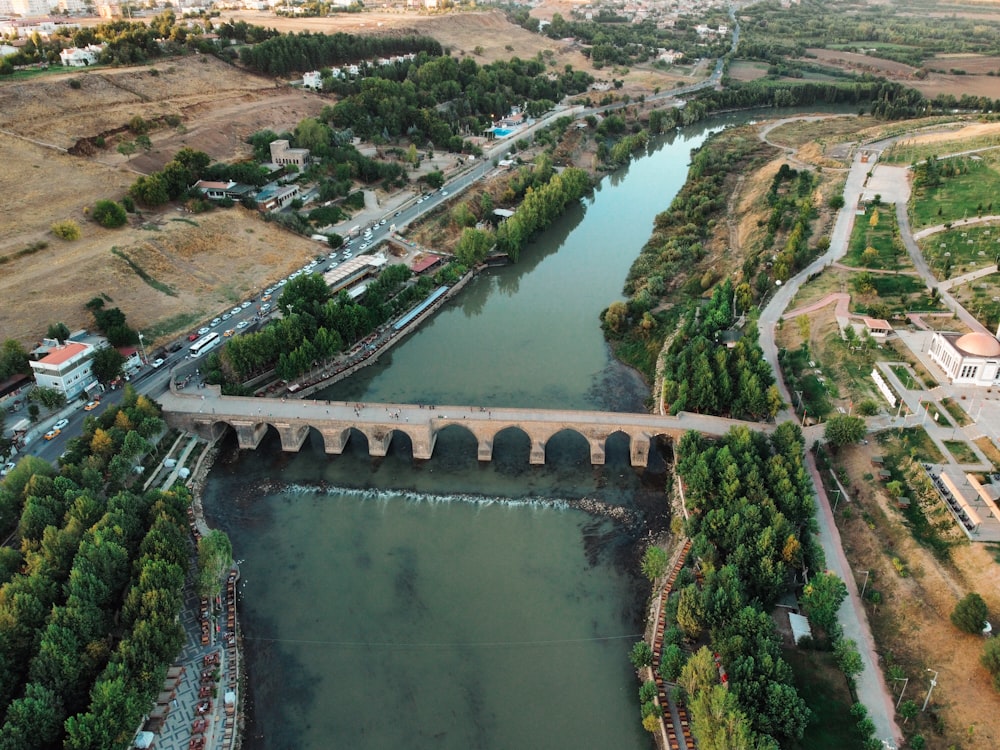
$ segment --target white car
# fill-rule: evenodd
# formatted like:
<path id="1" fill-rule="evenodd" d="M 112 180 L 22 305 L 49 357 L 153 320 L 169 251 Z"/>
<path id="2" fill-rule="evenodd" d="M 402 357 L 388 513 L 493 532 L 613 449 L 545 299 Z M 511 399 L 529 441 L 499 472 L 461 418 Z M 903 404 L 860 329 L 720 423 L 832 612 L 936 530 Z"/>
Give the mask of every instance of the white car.
<path id="1" fill-rule="evenodd" d="M 210 326 L 214 328 L 215 327 L 219 325 L 222 321 L 222 319 L 217 317 L 218 318 L 215 318 L 211 321 Z"/>
<path id="2" fill-rule="evenodd" d="M 252 303 L 248 300 L 245 300 L 247 301 L 242 302 L 240 307 L 243 309 L 249 308 Z"/>
<path id="3" fill-rule="evenodd" d="M 274 287 L 269 287 L 265 289 L 265 294 L 272 294 L 274 291 Z"/>
<path id="4" fill-rule="evenodd" d="M 353 257 L 353 253 L 347 252 L 344 256 L 345 260 L 350 258 Z M 362 245 L 362 250 L 365 249 L 366 245 Z"/>
<path id="5" fill-rule="evenodd" d="M 158 368 L 164 364 L 164 360 L 161 358 L 157 358 L 151 362 L 151 366 L 155 368 Z"/>
<path id="6" fill-rule="evenodd" d="M 383 218 L 384 219 L 380 220 L 379 225 L 385 225 L 387 222 L 387 220 Z"/>
<path id="7" fill-rule="evenodd" d="M 225 321 L 232 317 L 232 313 L 226 313 L 221 316 L 222 321 Z"/>
<path id="8" fill-rule="evenodd" d="M 59 430 L 63 429 L 69 425 L 69 420 L 64 418 L 59 420 L 53 425 L 52 429 Z"/>
<path id="9" fill-rule="evenodd" d="M 243 329 L 249 325 L 249 321 L 245 320 L 243 320 L 238 323 L 236 327 L 239 329 Z"/>
<path id="10" fill-rule="evenodd" d="M 0 477 L 4 477 L 12 470 L 16 467 L 16 463 L 12 461 L 8 461 L 0 470 Z"/>
<path id="11" fill-rule="evenodd" d="M 268 311 L 271 307 L 271 303 L 264 303 L 261 307 L 261 311 L 264 312 Z"/>
<path id="12" fill-rule="evenodd" d="M 448 192 L 444 189 L 443 189 L 440 191 L 442 196 L 447 196 L 448 194 Z"/>
<path id="13" fill-rule="evenodd" d="M 240 313 L 241 309 L 238 305 L 231 310 L 230 311 L 230 315 L 235 315 Z"/>
<path id="14" fill-rule="evenodd" d="M 210 328 L 208 327 L 201 327 L 197 332 L 198 336 L 203 336 L 210 332 Z"/>

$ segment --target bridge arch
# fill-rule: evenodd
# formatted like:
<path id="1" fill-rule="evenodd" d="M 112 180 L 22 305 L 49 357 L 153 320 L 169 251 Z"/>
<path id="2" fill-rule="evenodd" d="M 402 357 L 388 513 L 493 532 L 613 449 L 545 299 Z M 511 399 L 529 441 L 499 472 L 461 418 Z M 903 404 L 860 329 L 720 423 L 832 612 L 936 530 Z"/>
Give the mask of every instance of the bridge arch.
<path id="1" fill-rule="evenodd" d="M 527 465 L 530 460 L 532 442 L 528 431 L 519 425 L 511 424 L 500 427 L 490 435 L 481 437 L 479 445 L 479 461 L 503 461 L 502 467 L 513 468 Z"/>

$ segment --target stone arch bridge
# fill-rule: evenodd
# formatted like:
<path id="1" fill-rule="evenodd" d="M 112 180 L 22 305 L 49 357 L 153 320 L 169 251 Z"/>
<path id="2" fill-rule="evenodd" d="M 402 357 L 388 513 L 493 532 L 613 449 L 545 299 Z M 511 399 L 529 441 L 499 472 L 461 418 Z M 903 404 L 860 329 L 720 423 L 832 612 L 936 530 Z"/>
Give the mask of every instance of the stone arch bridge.
<path id="1" fill-rule="evenodd" d="M 229 427 L 235 431 L 240 449 L 256 449 L 271 426 L 277 430 L 283 451 L 298 452 L 313 428 L 322 436 L 327 454 L 341 454 L 353 429 L 367 437 L 371 457 L 385 456 L 397 432 L 410 438 L 414 459 L 431 459 L 439 431 L 456 424 L 468 430 L 477 440 L 479 461 L 492 461 L 494 438 L 502 431 L 513 428 L 524 432 L 530 440 L 530 464 L 545 464 L 546 442 L 556 434 L 567 430 L 576 432 L 588 440 L 592 465 L 604 465 L 607 440 L 619 433 L 628 437 L 632 467 L 646 467 L 653 438 L 663 435 L 677 441 L 688 429 L 719 437 L 735 425 L 743 425 L 755 430 L 771 430 L 772 425 L 687 413 L 674 416 L 613 412 L 472 406 L 334 402 L 221 396 L 218 387 L 208 386 L 184 393 L 171 389 L 159 397 L 168 425 L 213 440 L 220 438 Z"/>

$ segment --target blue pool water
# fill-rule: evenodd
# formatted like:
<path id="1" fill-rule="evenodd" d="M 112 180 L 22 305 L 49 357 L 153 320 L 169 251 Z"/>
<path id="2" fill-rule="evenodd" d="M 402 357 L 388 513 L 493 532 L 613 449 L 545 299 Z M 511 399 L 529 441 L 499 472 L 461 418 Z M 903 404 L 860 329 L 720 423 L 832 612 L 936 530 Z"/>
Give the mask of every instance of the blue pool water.
<path id="1" fill-rule="evenodd" d="M 512 129 L 496 127 L 494 129 L 494 133 L 496 137 L 505 137 L 511 134 L 513 131 Z"/>

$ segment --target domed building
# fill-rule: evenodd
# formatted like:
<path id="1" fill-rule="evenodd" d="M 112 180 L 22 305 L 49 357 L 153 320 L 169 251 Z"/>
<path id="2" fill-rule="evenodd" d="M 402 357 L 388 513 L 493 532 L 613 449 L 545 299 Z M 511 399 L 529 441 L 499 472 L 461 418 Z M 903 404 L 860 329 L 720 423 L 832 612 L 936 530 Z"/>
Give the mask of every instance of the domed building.
<path id="1" fill-rule="evenodd" d="M 1000 341 L 995 337 L 985 332 L 975 332 L 964 334 L 938 332 L 934 334 L 929 351 L 931 359 L 942 368 L 953 384 L 960 385 L 987 386 L 1000 386 Z"/>

